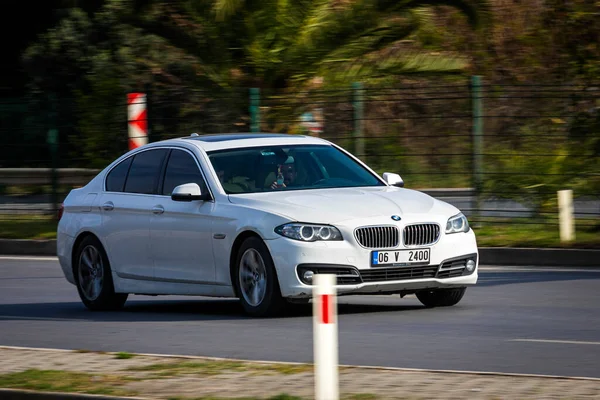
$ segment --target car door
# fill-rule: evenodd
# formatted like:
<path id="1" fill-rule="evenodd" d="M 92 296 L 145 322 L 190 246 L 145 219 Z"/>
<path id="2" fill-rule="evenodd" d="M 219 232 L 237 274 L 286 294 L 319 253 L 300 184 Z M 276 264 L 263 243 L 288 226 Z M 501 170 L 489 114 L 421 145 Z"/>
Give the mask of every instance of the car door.
<path id="1" fill-rule="evenodd" d="M 154 273 L 157 280 L 176 282 L 203 283 L 215 283 L 215 270 L 212 246 L 212 213 L 214 206 L 214 201 L 193 201 L 189 202 L 173 201 L 170 196 L 176 186 L 187 183 L 197 183 L 204 194 L 208 190 L 197 159 L 191 152 L 183 149 L 172 149 L 167 162 L 160 191 L 161 195 L 153 205 L 154 211 L 150 230 L 152 255 L 154 262 Z"/>
<path id="2" fill-rule="evenodd" d="M 138 153 L 123 161 L 111 170 L 107 176 L 106 189 L 99 202 L 102 215 L 102 235 L 111 265 L 120 277 L 134 279 L 153 279 L 153 263 L 150 250 L 150 226 L 153 206 L 156 202 L 158 185 L 163 164 L 168 154 L 169 149 L 150 149 Z"/>

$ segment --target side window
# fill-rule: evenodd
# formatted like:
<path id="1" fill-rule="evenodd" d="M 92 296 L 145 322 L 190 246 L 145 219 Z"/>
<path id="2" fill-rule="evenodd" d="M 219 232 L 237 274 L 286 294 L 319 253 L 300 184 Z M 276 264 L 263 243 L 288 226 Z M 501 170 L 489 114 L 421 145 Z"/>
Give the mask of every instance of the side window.
<path id="1" fill-rule="evenodd" d="M 156 149 L 143 152 L 135 155 L 125 184 L 125 192 L 133 193 L 154 194 L 159 178 L 164 159 L 168 152 L 166 149 Z"/>
<path id="2" fill-rule="evenodd" d="M 169 158 L 166 170 L 162 191 L 162 195 L 170 195 L 175 187 L 187 183 L 197 183 L 200 187 L 203 193 L 206 193 L 207 189 L 206 185 L 197 164 L 192 156 L 187 152 L 179 150 L 173 150 Z"/>
<path id="3" fill-rule="evenodd" d="M 125 182 L 129 168 L 133 158 L 129 156 L 129 158 L 123 161 L 115 167 L 110 171 L 106 178 L 106 190 L 110 192 L 122 192 Z"/>

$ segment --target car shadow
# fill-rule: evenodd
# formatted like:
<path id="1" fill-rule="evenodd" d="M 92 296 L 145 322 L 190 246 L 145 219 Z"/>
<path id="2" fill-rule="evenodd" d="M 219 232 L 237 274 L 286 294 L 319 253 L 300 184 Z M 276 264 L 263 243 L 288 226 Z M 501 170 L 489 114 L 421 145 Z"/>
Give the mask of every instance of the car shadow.
<path id="1" fill-rule="evenodd" d="M 80 302 L 5 304 L 0 305 L 0 320 L 54 320 L 77 321 L 114 322 L 158 322 L 234 320 L 255 319 L 245 314 L 239 300 L 234 299 L 196 300 L 136 300 L 128 301 L 123 309 L 118 311 L 90 311 Z M 346 315 L 409 311 L 425 308 L 423 306 L 406 304 L 351 304 L 339 303 L 337 312 L 341 316 Z M 303 318 L 312 317 L 312 303 L 307 304 L 289 304 L 282 313 L 274 318 Z M 398 302 L 403 301 L 398 298 Z"/>

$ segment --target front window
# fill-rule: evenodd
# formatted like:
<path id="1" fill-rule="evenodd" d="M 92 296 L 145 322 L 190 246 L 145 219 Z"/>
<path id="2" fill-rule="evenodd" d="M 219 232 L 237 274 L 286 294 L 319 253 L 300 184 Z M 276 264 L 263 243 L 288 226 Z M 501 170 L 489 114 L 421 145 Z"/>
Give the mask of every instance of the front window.
<path id="1" fill-rule="evenodd" d="M 333 146 L 323 145 L 294 145 L 290 146 L 272 146 L 232 149 L 209 152 L 209 158 L 227 194 L 265 192 L 287 190 L 377 186 L 386 186 L 382 181 L 354 160 Z"/>

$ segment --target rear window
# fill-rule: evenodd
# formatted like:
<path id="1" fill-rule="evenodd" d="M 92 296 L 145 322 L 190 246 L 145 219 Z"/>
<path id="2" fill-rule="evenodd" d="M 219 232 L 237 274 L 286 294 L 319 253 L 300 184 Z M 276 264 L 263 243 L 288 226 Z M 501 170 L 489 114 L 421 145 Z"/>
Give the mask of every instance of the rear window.
<path id="1" fill-rule="evenodd" d="M 109 172 L 106 179 L 106 190 L 112 192 L 122 192 L 132 159 L 131 157 L 130 157 L 120 163 Z"/>

